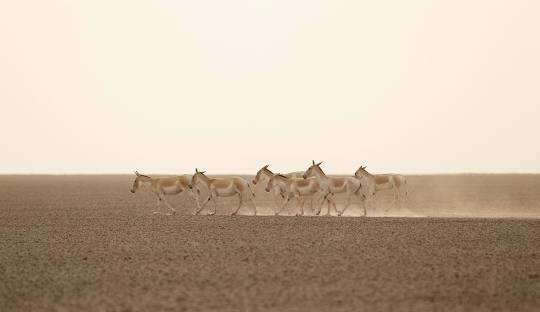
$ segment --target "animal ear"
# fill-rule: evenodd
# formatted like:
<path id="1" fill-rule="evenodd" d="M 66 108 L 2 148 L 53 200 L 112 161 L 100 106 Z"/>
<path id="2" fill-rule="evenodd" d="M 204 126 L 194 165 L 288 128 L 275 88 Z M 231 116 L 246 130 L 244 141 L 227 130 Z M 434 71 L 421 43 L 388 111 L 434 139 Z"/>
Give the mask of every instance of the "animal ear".
<path id="1" fill-rule="evenodd" d="M 321 162 L 320 162 L 315 165 L 318 166 L 319 166 L 323 163 Z"/>
<path id="2" fill-rule="evenodd" d="M 313 159 L 312 161 L 312 165 L 315 165 L 315 163 Z"/>
<path id="3" fill-rule="evenodd" d="M 268 164 L 263 167 L 265 169 L 267 169 L 269 165 L 269 164 Z"/>
<path id="4" fill-rule="evenodd" d="M 198 173 L 199 172 L 197 168 L 196 169 L 196 173 Z"/>
<path id="5" fill-rule="evenodd" d="M 206 171 L 203 171 L 199 173 L 204 174 L 205 174 Z"/>
<path id="6" fill-rule="evenodd" d="M 140 176 L 139 172 L 138 171 L 134 171 L 134 172 L 136 176 Z"/>

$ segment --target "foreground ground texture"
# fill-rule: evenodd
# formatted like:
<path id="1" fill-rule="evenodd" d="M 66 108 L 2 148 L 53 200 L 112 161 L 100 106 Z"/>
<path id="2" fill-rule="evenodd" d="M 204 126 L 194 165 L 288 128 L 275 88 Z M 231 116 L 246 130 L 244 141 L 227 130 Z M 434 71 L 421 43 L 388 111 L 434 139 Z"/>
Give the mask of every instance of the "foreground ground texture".
<path id="1" fill-rule="evenodd" d="M 128 177 L 1 177 L 0 184 L 0 305 L 2 311 L 74 311 L 78 310 L 95 311 L 311 311 L 438 310 L 467 311 L 496 310 L 531 311 L 540 309 L 540 219 L 384 218 L 209 216 L 186 215 L 194 208 L 189 198 L 178 198 L 175 205 L 187 207 L 182 213 L 171 217 L 150 215 L 152 198 L 130 196 Z M 508 193 L 523 195 L 516 190 Z"/>

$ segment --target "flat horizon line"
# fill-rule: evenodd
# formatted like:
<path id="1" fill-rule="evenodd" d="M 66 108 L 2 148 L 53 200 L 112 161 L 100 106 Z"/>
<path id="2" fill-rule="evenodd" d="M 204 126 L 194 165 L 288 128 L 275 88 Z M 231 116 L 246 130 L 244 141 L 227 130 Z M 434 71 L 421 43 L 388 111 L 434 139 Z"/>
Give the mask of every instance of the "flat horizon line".
<path id="1" fill-rule="evenodd" d="M 540 175 L 540 172 L 447 172 L 425 173 L 407 173 L 389 172 L 386 174 L 399 174 L 409 176 L 419 176 L 442 175 L 516 175 Z M 82 176 L 99 176 L 128 175 L 132 175 L 135 173 L 0 173 L 0 176 Z M 255 175 L 255 173 L 219 173 L 215 174 L 207 174 L 211 176 L 224 176 L 239 175 L 237 176 Z M 148 175 L 163 176 L 169 176 L 182 175 L 182 173 L 178 174 L 168 173 L 144 173 Z M 326 173 L 330 175 L 347 176 L 351 176 L 354 174 L 346 173 Z M 189 175 L 192 173 L 184 173 L 183 174 Z"/>

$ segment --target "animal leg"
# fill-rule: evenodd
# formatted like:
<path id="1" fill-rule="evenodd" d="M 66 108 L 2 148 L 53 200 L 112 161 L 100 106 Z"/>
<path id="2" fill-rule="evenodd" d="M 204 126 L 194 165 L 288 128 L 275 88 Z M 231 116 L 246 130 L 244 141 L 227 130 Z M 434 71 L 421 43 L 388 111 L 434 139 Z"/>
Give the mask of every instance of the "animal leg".
<path id="1" fill-rule="evenodd" d="M 327 215 L 330 215 L 331 206 L 333 207 L 337 214 L 338 213 L 339 213 L 336 206 L 334 199 L 333 200 L 334 194 L 331 194 L 331 196 L 328 201 L 328 211 Z"/>
<path id="2" fill-rule="evenodd" d="M 343 208 L 341 212 L 338 212 L 338 216 L 341 216 L 346 210 L 350 205 L 351 203 L 352 194 L 351 193 L 348 197 L 344 207 Z"/>
<path id="3" fill-rule="evenodd" d="M 157 206 L 157 208 L 154 212 L 153 210 L 153 214 L 160 214 L 162 213 L 158 210 L 160 210 L 161 202 L 162 199 L 161 198 L 158 193 Z"/>
<path id="4" fill-rule="evenodd" d="M 153 212 L 153 214 L 165 214 L 167 215 L 169 213 L 165 213 L 161 211 L 161 206 L 162 202 L 166 201 L 164 199 L 164 195 L 156 192 L 156 194 L 158 198 L 157 203 L 157 207 L 156 211 Z"/>
<path id="5" fill-rule="evenodd" d="M 304 216 L 304 209 L 305 199 L 301 196 L 299 194 L 295 194 L 295 195 L 297 199 L 300 204 L 300 216 Z"/>
<path id="6" fill-rule="evenodd" d="M 172 212 L 167 215 L 172 215 L 176 214 L 176 210 L 166 201 L 164 197 L 163 196 L 163 201 L 166 205 L 171 211 Z"/>
<path id="7" fill-rule="evenodd" d="M 194 191 L 187 190 L 189 191 L 187 191 L 190 196 L 191 197 L 195 200 L 198 211 L 201 207 L 200 202 L 200 190 L 198 188 Z M 198 193 L 195 193 L 196 192 Z"/>
<path id="8" fill-rule="evenodd" d="M 331 203 L 329 198 L 325 199 L 327 200 L 327 211 L 326 216 L 330 216 L 331 215 L 330 213 L 331 207 Z"/>
<path id="9" fill-rule="evenodd" d="M 250 197 L 248 198 L 254 209 L 254 216 L 257 216 L 257 207 L 253 199 L 253 197 Z"/>
<path id="10" fill-rule="evenodd" d="M 328 193 L 326 197 L 327 207 L 327 211 L 326 216 L 330 216 L 331 205 L 330 196 L 331 193 Z"/>
<path id="11" fill-rule="evenodd" d="M 408 197 L 408 189 L 407 180 L 404 180 L 401 185 L 400 190 L 400 197 L 401 207 L 402 209 Z"/>
<path id="12" fill-rule="evenodd" d="M 278 196 L 282 196 L 281 193 L 277 192 L 275 188 L 272 193 L 274 204 L 274 213 L 276 216 L 279 212 L 280 208 L 280 204 L 278 202 Z"/>
<path id="13" fill-rule="evenodd" d="M 363 194 L 357 194 L 357 195 L 360 199 L 362 203 L 364 212 L 363 217 L 367 216 L 367 203 L 368 201 L 365 195 Z"/>
<path id="14" fill-rule="evenodd" d="M 397 188 L 394 183 L 393 187 L 394 203 L 398 203 L 399 199 L 399 192 L 398 188 Z"/>
<path id="15" fill-rule="evenodd" d="M 289 203 L 290 199 L 290 198 L 288 195 L 282 202 L 281 206 L 277 212 L 275 214 L 276 216 L 280 215 L 280 214 L 288 203 Z"/>
<path id="16" fill-rule="evenodd" d="M 327 196 L 330 194 L 328 193 L 324 195 L 321 195 L 321 200 L 320 204 L 318 208 L 318 212 L 317 210 L 316 215 L 320 215 L 322 208 L 322 207 L 327 200 Z"/>
<path id="17" fill-rule="evenodd" d="M 209 213 L 209 215 L 213 215 L 217 214 L 217 192 L 214 191 L 212 195 L 212 199 L 214 207 L 214 211 Z"/>
<path id="18" fill-rule="evenodd" d="M 237 215 L 237 214 L 240 209 L 242 205 L 243 201 L 242 197 L 240 193 L 238 193 L 239 203 L 237 209 L 230 215 Z"/>
<path id="19" fill-rule="evenodd" d="M 286 193 L 288 194 L 286 195 L 288 199 L 284 206 L 285 207 L 286 205 L 287 209 L 287 215 L 292 215 L 291 205 L 290 203 L 295 197 L 295 195 L 290 193 Z"/>
<path id="20" fill-rule="evenodd" d="M 211 192 L 210 194 L 209 192 L 208 197 L 205 201 L 202 206 L 198 206 L 200 207 L 196 210 L 195 215 L 198 215 L 206 206 L 210 201 L 211 199 Z"/>

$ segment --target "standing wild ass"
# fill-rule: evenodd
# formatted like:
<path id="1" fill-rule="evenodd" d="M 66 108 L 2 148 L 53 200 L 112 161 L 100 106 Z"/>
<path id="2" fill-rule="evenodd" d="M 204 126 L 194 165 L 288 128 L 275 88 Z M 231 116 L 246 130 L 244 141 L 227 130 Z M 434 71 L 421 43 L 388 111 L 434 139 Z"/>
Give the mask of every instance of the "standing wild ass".
<path id="1" fill-rule="evenodd" d="M 362 185 L 361 180 L 354 177 L 328 177 L 320 167 L 322 161 L 316 164 L 313 160 L 311 165 L 302 177 L 306 178 L 311 176 L 315 176 L 319 180 L 320 186 L 324 194 L 324 198 L 328 200 L 328 210 L 326 216 L 330 215 L 330 202 L 340 217 L 349 206 L 353 195 L 359 196 L 361 195 L 364 211 L 364 216 L 368 215 L 367 214 L 365 202 L 365 195 L 361 193 Z M 341 212 L 337 210 L 335 202 L 332 198 L 336 193 L 346 193 L 347 197 L 347 201 Z M 323 204 L 322 202 L 316 215 L 320 213 Z"/>
<path id="2" fill-rule="evenodd" d="M 391 189 L 394 191 L 394 201 L 398 201 L 402 204 L 408 194 L 407 185 L 407 181 L 405 177 L 401 175 L 395 174 L 377 174 L 373 175 L 366 170 L 367 166 L 361 166 L 355 173 L 356 178 L 366 178 L 372 186 L 373 193 L 369 195 L 374 195 L 376 191 Z"/>
<path id="3" fill-rule="evenodd" d="M 253 199 L 255 196 L 248 182 L 244 179 L 240 177 L 220 178 L 210 178 L 206 176 L 204 171 L 200 172 L 196 167 L 196 171 L 189 184 L 189 188 L 193 188 L 198 183 L 204 184 L 208 190 L 208 198 L 202 206 L 196 211 L 195 215 L 199 214 L 209 201 L 213 199 L 214 205 L 214 211 L 209 214 L 214 215 L 217 210 L 217 197 L 228 197 L 238 195 L 239 200 L 239 204 L 236 210 L 231 215 L 236 215 L 241 207 L 243 202 L 243 197 L 246 197 L 250 201 L 254 208 L 254 215 L 257 215 L 257 209 Z"/>
<path id="4" fill-rule="evenodd" d="M 141 174 L 137 171 L 135 171 L 136 178 L 135 179 L 131 189 L 131 193 L 135 193 L 142 185 L 150 185 L 152 192 L 158 197 L 157 206 L 157 210 L 152 213 L 157 214 L 161 213 L 159 210 L 162 200 L 171 211 L 171 213 L 166 213 L 166 215 L 171 215 L 176 213 L 176 211 L 165 199 L 165 195 L 175 195 L 184 192 L 186 192 L 194 198 L 198 207 L 200 207 L 199 198 L 188 186 L 190 182 L 189 176 L 182 176 L 158 178 L 152 178 L 146 175 Z M 197 194 L 200 192 L 197 188 Z"/>
<path id="5" fill-rule="evenodd" d="M 304 216 L 304 202 L 305 204 L 304 196 L 313 195 L 317 193 L 321 193 L 320 185 L 317 179 L 290 178 L 281 174 L 275 174 L 269 180 L 265 190 L 269 193 L 271 189 L 278 189 L 280 193 L 285 199 L 282 205 L 275 215 L 279 215 L 284 208 L 292 198 L 296 198 L 300 204 L 301 211 L 300 215 Z"/>

